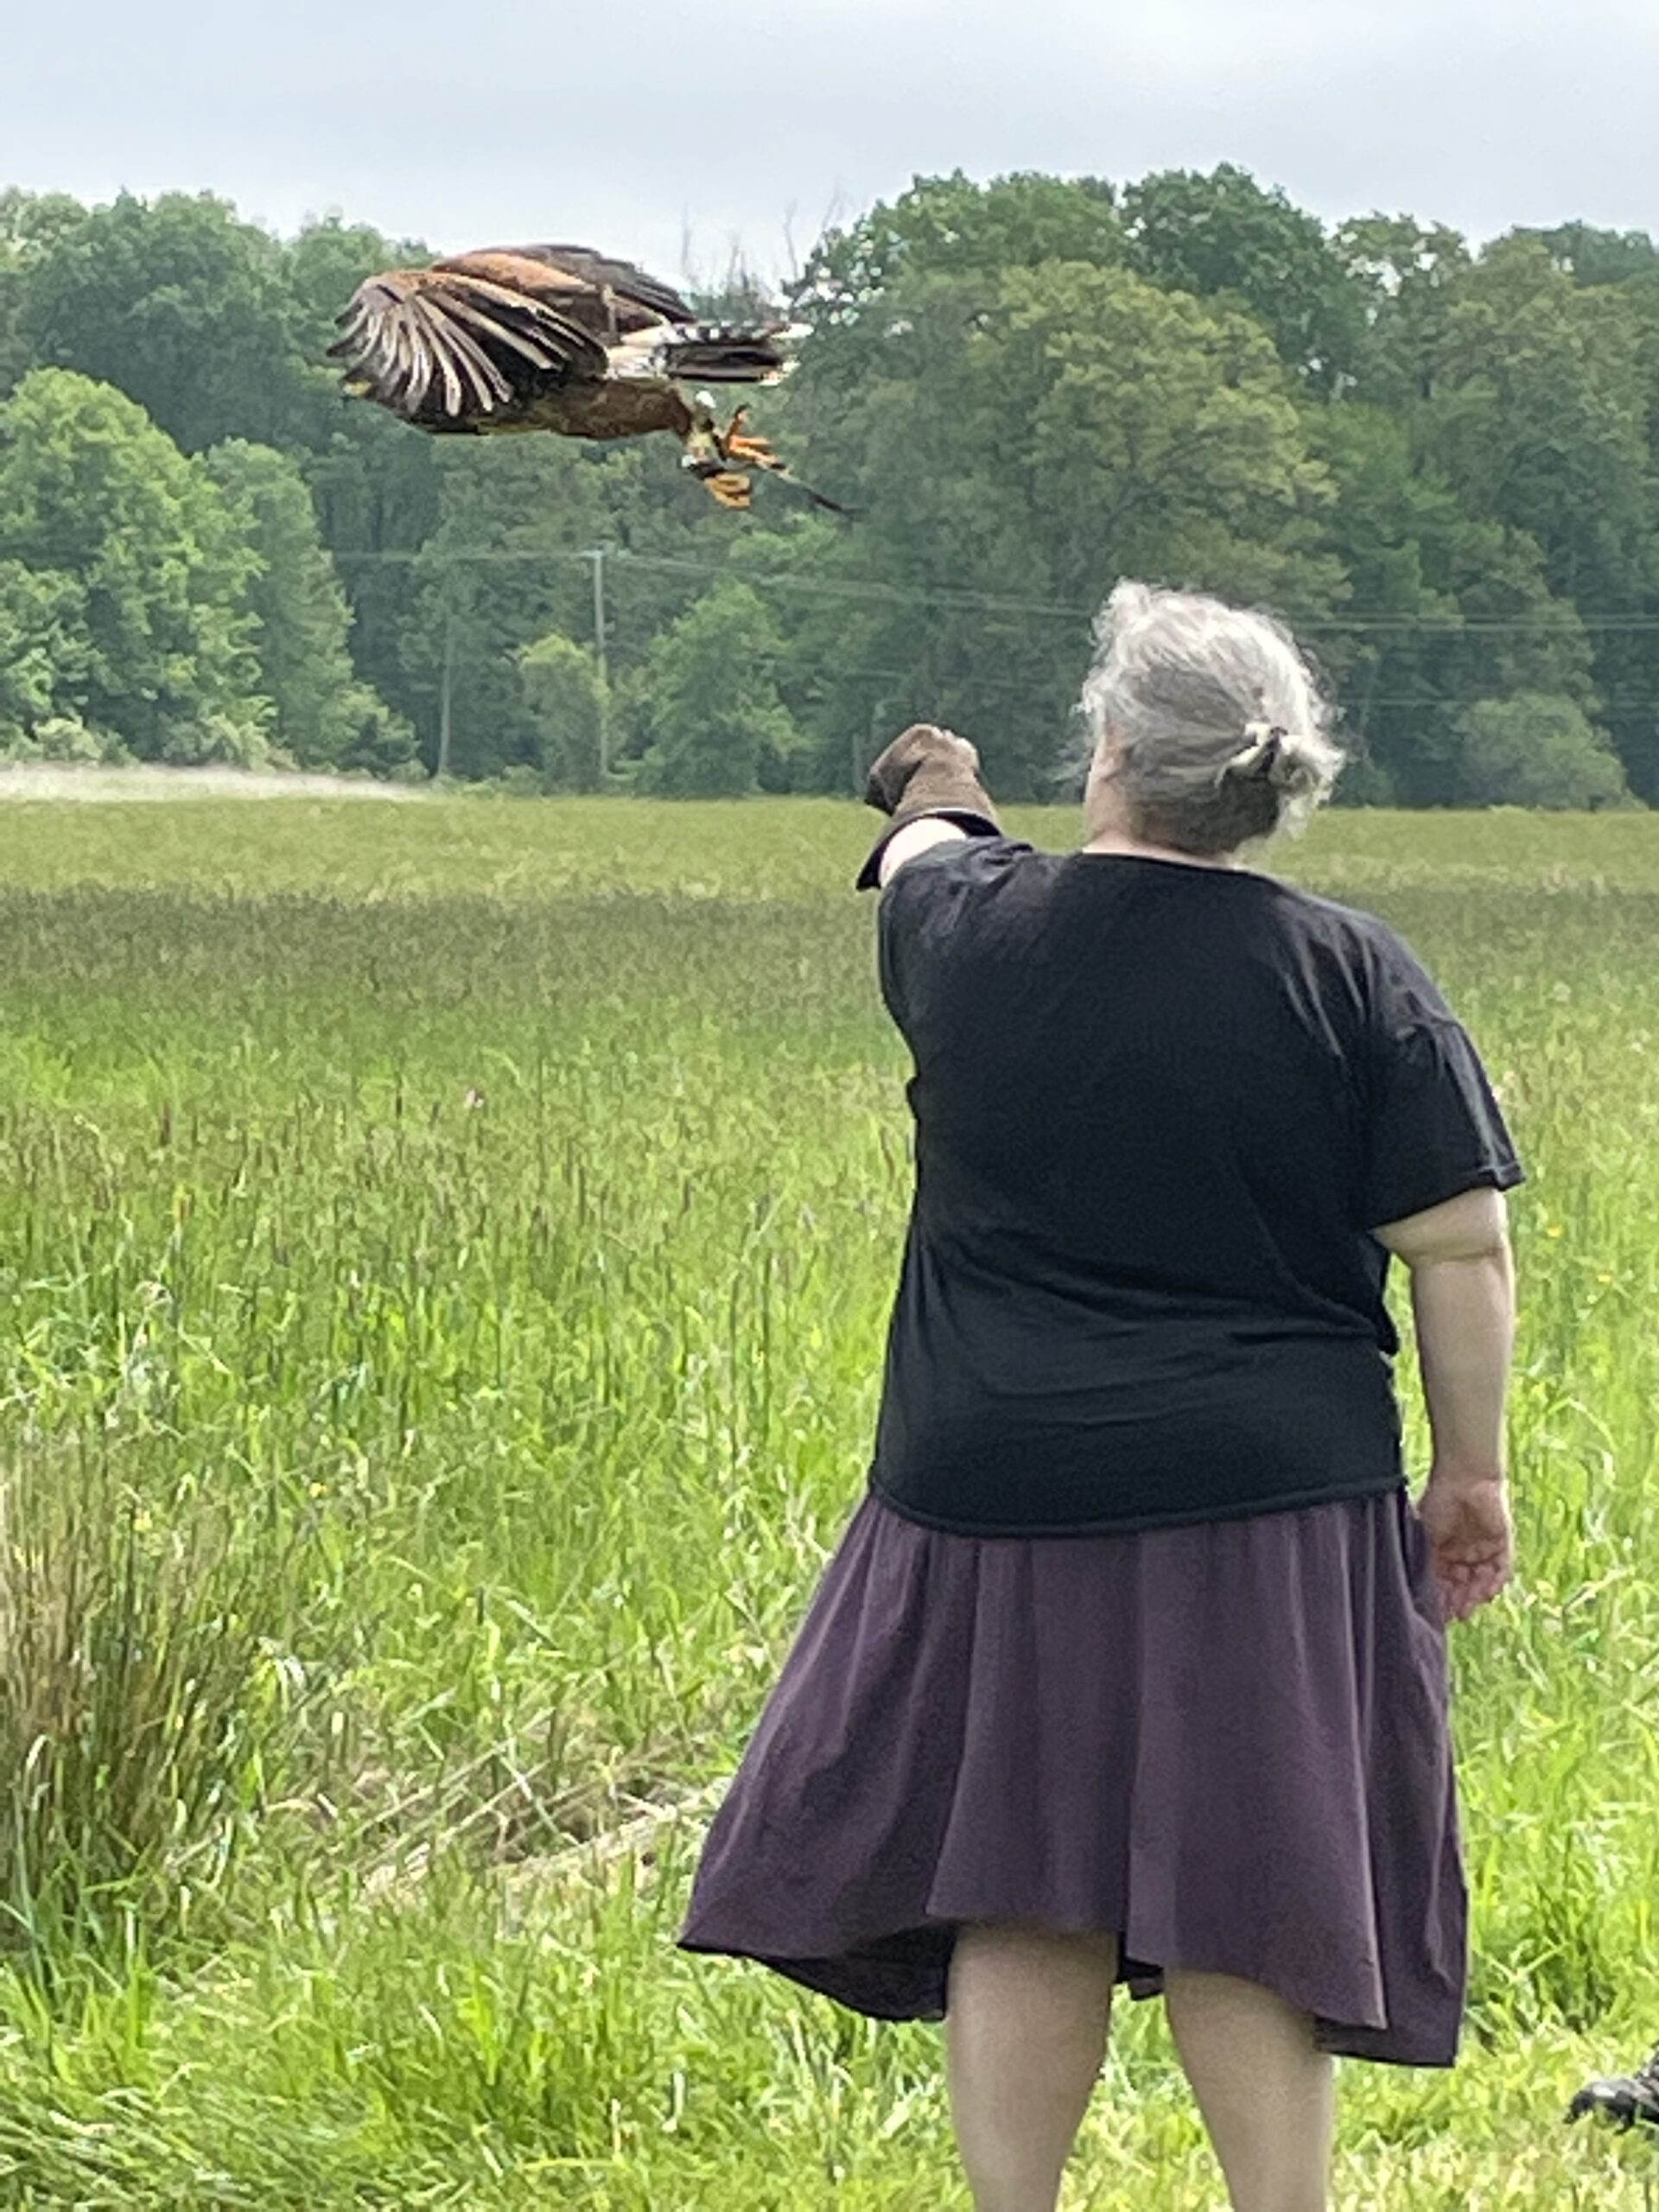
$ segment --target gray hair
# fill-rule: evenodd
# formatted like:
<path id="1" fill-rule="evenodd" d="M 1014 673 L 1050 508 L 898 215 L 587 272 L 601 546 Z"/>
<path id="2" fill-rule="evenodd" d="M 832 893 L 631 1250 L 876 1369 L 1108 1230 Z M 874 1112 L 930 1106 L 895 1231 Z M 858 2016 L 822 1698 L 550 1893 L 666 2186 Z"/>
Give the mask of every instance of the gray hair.
<path id="1" fill-rule="evenodd" d="M 1219 855 L 1283 829 L 1299 830 L 1329 794 L 1345 757 L 1326 733 L 1332 712 L 1307 661 L 1286 627 L 1265 613 L 1232 607 L 1215 598 L 1123 581 L 1113 590 L 1096 623 L 1097 653 L 1082 694 L 1092 747 L 1105 743 L 1116 760 L 1111 779 L 1124 797 L 1135 833 L 1152 842 L 1204 856 Z"/>

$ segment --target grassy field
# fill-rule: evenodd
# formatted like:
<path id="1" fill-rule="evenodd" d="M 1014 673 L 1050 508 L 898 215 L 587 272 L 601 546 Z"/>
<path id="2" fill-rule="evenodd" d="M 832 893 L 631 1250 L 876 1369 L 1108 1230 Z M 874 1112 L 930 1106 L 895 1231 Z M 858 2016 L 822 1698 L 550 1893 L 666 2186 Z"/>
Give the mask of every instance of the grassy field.
<path id="1" fill-rule="evenodd" d="M 830 801 L 720 807 L 434 800 L 378 809 L 297 799 L 281 804 L 10 805 L 0 872 L 0 2202 L 90 2207 L 601 2206 L 644 2212 L 958 2208 L 932 2031 L 874 2029 L 736 1965 L 683 1961 L 671 1948 L 697 1824 L 671 1819 L 648 1850 L 589 1846 L 647 1806 L 671 1807 L 728 1771 L 813 1579 L 859 1491 L 906 1191 L 902 1056 L 873 990 L 869 908 L 847 888 L 869 819 Z M 1287 868 L 1396 922 L 1434 966 L 1487 1050 L 1533 1172 L 1515 1207 L 1526 1315 L 1513 1419 L 1525 1580 L 1457 1642 L 1478 1963 L 1468 2059 L 1451 2076 L 1347 2069 L 1339 2201 L 1345 2208 L 1641 2208 L 1659 2188 L 1659 2149 L 1563 2129 L 1559 2111 L 1583 2075 L 1659 2035 L 1659 817 L 1330 817 Z M 1154 2007 L 1126 2017 L 1068 2203 L 1199 2212 L 1222 2200 Z M 1042 842 L 1065 842 L 1068 819 L 1020 817 Z"/>

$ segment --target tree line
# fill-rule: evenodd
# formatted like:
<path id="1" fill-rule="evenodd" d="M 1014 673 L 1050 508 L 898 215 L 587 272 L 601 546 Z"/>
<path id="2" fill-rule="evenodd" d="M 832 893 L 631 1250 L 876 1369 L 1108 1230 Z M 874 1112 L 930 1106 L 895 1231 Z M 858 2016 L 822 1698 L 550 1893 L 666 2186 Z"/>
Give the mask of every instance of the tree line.
<path id="1" fill-rule="evenodd" d="M 741 276 L 696 297 L 705 314 L 785 315 L 804 328 L 798 372 L 756 410 L 801 474 L 859 512 L 844 524 L 762 482 L 752 516 L 720 512 L 678 469 L 671 440 L 592 450 L 550 438 L 432 441 L 343 396 L 324 355 L 336 311 L 364 275 L 427 251 L 333 219 L 280 240 L 207 194 L 84 207 L 64 196 L 0 193 L 0 758 L 274 761 L 413 778 L 436 768 L 528 789 L 614 786 L 671 793 L 843 790 L 884 734 L 923 714 L 972 734 L 1008 796 L 1052 795 L 1077 748 L 1070 713 L 1090 652 L 1090 613 L 1121 573 L 1187 584 L 1277 607 L 1317 652 L 1343 702 L 1352 801 L 1602 806 L 1659 799 L 1659 250 L 1644 233 L 1518 229 L 1478 249 L 1443 226 L 1373 215 L 1330 227 L 1234 167 L 1138 181 L 931 178 L 821 240 L 781 300 Z"/>

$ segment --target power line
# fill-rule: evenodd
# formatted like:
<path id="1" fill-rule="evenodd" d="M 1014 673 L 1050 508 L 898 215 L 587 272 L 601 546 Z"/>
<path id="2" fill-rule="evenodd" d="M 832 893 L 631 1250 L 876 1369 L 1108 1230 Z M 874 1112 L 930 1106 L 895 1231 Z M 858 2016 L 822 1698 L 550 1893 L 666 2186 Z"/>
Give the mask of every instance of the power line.
<path id="1" fill-rule="evenodd" d="M 732 580 L 755 587 L 883 606 L 898 602 L 966 613 L 988 612 L 1091 623 L 1099 607 L 1052 600 L 1028 599 L 941 586 L 910 587 L 872 578 L 864 581 L 815 575 L 748 571 L 724 563 L 676 556 L 639 554 L 625 549 L 607 549 L 619 570 Z M 1624 634 L 1659 633 L 1659 614 L 1592 614 L 1568 603 L 1516 616 L 1402 615 L 1361 612 L 1319 613 L 1291 618 L 1300 633 L 1309 636 L 1351 633 L 1461 636 L 1573 628 Z M 554 565 L 591 562 L 591 553 L 566 549 L 465 548 L 425 549 L 340 550 L 332 555 L 336 563 L 448 565 Z"/>
<path id="2" fill-rule="evenodd" d="M 888 605 L 897 599 L 964 612 L 1003 611 L 1012 614 L 1090 619 L 1090 612 L 1059 601 L 1019 599 L 944 587 L 916 588 L 891 585 L 874 578 L 863 582 L 838 578 L 749 572 L 724 564 L 673 556 L 640 555 L 617 548 L 613 554 L 620 569 L 734 580 L 761 588 L 807 592 L 818 595 Z M 423 550 L 336 551 L 336 562 L 482 565 L 532 563 L 549 565 L 586 559 L 586 555 L 562 549 L 530 550 L 486 548 L 436 550 Z"/>

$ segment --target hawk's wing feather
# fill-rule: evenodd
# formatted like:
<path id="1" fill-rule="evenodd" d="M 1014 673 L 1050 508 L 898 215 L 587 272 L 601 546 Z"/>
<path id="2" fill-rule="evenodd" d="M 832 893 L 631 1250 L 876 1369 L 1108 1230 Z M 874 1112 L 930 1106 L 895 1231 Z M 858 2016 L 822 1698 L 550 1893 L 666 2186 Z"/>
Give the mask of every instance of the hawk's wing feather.
<path id="1" fill-rule="evenodd" d="M 696 320 L 695 309 L 671 286 L 629 262 L 604 256 L 587 247 L 560 243 L 545 243 L 486 250 L 475 257 L 481 260 L 488 254 L 537 264 L 576 280 L 596 292 L 605 289 L 670 322 L 691 323 Z M 457 265 L 474 260 L 474 255 L 459 257 Z"/>
<path id="2" fill-rule="evenodd" d="M 504 404 L 525 373 L 567 383 L 603 378 L 607 365 L 604 350 L 592 336 L 548 303 L 475 275 L 453 269 L 389 271 L 360 285 L 340 320 L 343 335 L 329 351 L 347 359 L 372 397 L 409 417 L 423 411 L 435 384 L 442 386 L 442 411 L 454 421 Z"/>
<path id="3" fill-rule="evenodd" d="M 473 409 L 486 412 L 510 398 L 512 388 L 506 377 L 461 320 L 435 314 L 427 297 L 417 296 L 416 304 L 423 322 L 429 326 L 428 346 L 442 380 L 445 412 L 457 419 Z"/>

